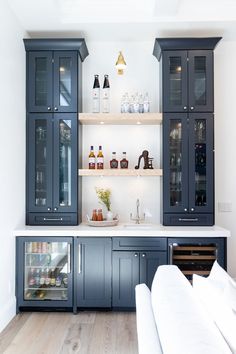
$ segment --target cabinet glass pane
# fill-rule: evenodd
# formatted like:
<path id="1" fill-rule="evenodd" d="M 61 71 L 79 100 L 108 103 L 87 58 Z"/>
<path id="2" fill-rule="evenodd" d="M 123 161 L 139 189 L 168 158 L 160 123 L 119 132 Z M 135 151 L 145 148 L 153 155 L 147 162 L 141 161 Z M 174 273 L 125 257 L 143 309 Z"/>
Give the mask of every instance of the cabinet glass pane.
<path id="1" fill-rule="evenodd" d="M 35 61 L 35 105 L 38 106 L 43 106 L 47 105 L 47 58 L 36 58 Z"/>
<path id="2" fill-rule="evenodd" d="M 206 121 L 200 119 L 195 121 L 194 127 L 195 139 L 195 206 L 205 206 L 207 203 L 207 195 L 206 190 L 207 186 L 206 163 Z"/>
<path id="3" fill-rule="evenodd" d="M 59 61 L 59 68 L 60 74 L 59 72 L 60 88 L 60 106 L 69 106 L 71 103 L 71 88 L 72 60 L 72 59 L 67 57 L 65 58 L 60 58 Z"/>
<path id="4" fill-rule="evenodd" d="M 202 56 L 196 56 L 194 59 L 194 90 L 195 104 L 198 105 L 206 105 L 206 57 Z"/>
<path id="5" fill-rule="evenodd" d="M 71 206 L 71 194 L 72 190 L 71 179 L 71 162 L 72 164 L 71 155 L 72 134 L 71 131 L 71 120 L 60 120 L 59 125 L 59 202 L 60 206 Z"/>
<path id="6" fill-rule="evenodd" d="M 170 177 L 169 175 L 170 181 L 170 205 L 174 207 L 181 206 L 182 202 L 182 167 L 183 169 L 182 162 L 182 124 L 180 120 L 171 120 L 170 125 L 169 140 L 170 158 L 169 165 Z"/>
<path id="7" fill-rule="evenodd" d="M 70 245 L 66 242 L 25 242 L 24 287 L 24 300 L 68 300 L 68 275 L 70 264 Z"/>
<path id="8" fill-rule="evenodd" d="M 47 171 L 46 167 L 47 151 L 47 121 L 43 119 L 39 119 L 35 121 L 35 206 L 45 206 L 47 202 L 47 174 L 46 176 Z"/>
<path id="9" fill-rule="evenodd" d="M 170 83 L 170 97 L 169 97 L 171 106 L 172 105 L 181 105 L 182 103 L 182 88 L 181 81 L 182 79 L 181 74 L 182 70 L 181 57 L 170 57 L 169 60 L 169 67 L 170 73 L 169 71 Z"/>

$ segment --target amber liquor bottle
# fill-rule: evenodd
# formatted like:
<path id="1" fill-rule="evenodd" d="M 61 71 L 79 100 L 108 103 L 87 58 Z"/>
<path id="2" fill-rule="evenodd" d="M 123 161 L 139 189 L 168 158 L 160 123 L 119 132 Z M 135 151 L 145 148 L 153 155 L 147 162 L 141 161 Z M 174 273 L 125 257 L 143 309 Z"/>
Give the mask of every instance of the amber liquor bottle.
<path id="1" fill-rule="evenodd" d="M 111 169 L 116 168 L 118 168 L 118 160 L 116 158 L 116 152 L 112 152 L 112 159 L 110 161 L 110 167 Z"/>
<path id="2" fill-rule="evenodd" d="M 120 162 L 120 168 L 123 169 L 128 169 L 128 160 L 126 158 L 126 152 L 123 152 L 122 160 Z"/>
<path id="3" fill-rule="evenodd" d="M 104 157 L 102 151 L 102 146 L 99 146 L 99 151 L 97 155 L 97 169 L 103 169 L 104 167 Z"/>
<path id="4" fill-rule="evenodd" d="M 91 146 L 89 157 L 89 169 L 95 169 L 96 162 L 96 158 L 94 152 L 94 148 L 95 147 Z"/>

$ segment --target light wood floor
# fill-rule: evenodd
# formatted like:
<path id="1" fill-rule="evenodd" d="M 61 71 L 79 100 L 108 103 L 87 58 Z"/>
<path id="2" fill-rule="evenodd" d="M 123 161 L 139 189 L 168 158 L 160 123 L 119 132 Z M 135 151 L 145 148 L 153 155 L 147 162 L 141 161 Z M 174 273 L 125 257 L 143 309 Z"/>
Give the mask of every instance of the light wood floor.
<path id="1" fill-rule="evenodd" d="M 123 312 L 81 312 L 76 315 L 69 313 L 45 313 L 40 312 L 36 313 L 21 313 L 15 317 L 4 331 L 0 335 L 0 354 L 11 354 L 76 354 L 137 354 L 136 316 L 135 313 Z"/>

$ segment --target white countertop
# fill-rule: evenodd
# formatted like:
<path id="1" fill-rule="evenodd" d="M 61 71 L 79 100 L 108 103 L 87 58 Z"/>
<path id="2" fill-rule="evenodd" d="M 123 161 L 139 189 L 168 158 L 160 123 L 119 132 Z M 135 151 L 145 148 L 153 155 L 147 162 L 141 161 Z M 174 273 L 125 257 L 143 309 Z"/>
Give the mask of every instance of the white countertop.
<path id="1" fill-rule="evenodd" d="M 229 230 L 216 226 L 209 227 L 205 226 L 186 227 L 180 226 L 163 226 L 159 224 L 145 224 L 138 226 L 120 223 L 114 227 L 92 227 L 82 223 L 77 226 L 25 226 L 25 225 L 14 230 L 14 236 L 60 236 L 58 237 L 69 236 L 77 237 L 75 236 L 96 237 L 118 237 L 122 236 L 127 237 L 168 237 L 230 237 L 231 235 Z"/>

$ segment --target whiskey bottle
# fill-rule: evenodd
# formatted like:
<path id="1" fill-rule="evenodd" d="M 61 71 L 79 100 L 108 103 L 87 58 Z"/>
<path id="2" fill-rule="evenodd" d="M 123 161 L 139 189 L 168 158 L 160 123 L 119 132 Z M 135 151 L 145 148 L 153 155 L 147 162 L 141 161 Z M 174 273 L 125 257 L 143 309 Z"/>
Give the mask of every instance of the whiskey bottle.
<path id="1" fill-rule="evenodd" d="M 97 169 L 103 169 L 104 167 L 104 157 L 102 151 L 102 146 L 99 146 L 99 151 L 97 157 Z"/>
<path id="2" fill-rule="evenodd" d="M 111 169 L 116 168 L 118 168 L 118 160 L 116 158 L 116 152 L 112 152 L 112 159 L 110 161 L 110 167 Z"/>
<path id="3" fill-rule="evenodd" d="M 110 109 L 109 94 L 110 96 L 110 88 L 108 75 L 104 75 L 104 80 L 102 96 L 102 112 L 105 113 L 109 113 Z"/>
<path id="4" fill-rule="evenodd" d="M 94 148 L 95 147 L 91 146 L 89 157 L 89 169 L 95 169 L 96 159 L 94 152 Z"/>
<path id="5" fill-rule="evenodd" d="M 126 152 L 123 152 L 122 160 L 120 162 L 120 168 L 123 169 L 127 169 L 128 167 L 128 160 L 126 158 Z"/>
<path id="6" fill-rule="evenodd" d="M 94 75 L 94 82 L 93 86 L 92 101 L 93 105 L 92 110 L 93 113 L 99 113 L 100 111 L 100 88 L 99 79 L 99 75 Z"/>

